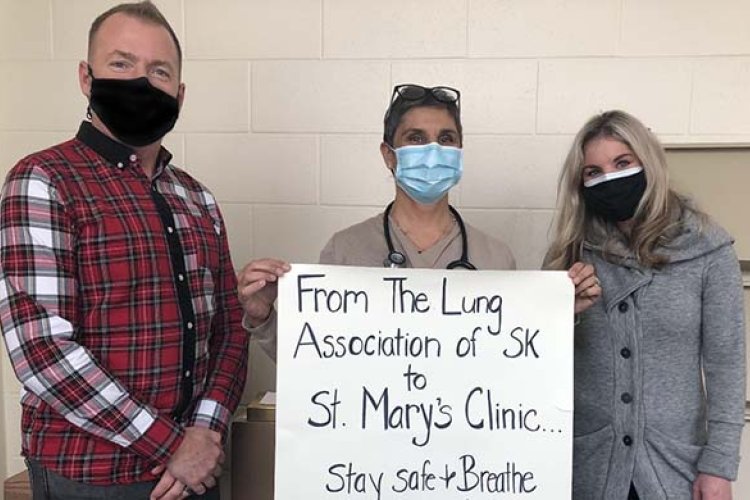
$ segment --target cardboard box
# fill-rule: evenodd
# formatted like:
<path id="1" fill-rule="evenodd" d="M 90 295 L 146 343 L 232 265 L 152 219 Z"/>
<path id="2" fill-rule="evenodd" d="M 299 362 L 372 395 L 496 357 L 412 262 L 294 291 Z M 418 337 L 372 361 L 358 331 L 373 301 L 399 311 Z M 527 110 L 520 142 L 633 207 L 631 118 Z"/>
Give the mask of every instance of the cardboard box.
<path id="1" fill-rule="evenodd" d="M 27 471 L 23 471 L 5 480 L 4 485 L 4 500 L 32 500 L 32 494 Z"/>
<path id="2" fill-rule="evenodd" d="M 246 415 L 241 415 L 233 421 L 231 443 L 231 500 L 273 500 L 274 496 L 275 436 L 275 407 L 252 402 L 247 409 Z"/>

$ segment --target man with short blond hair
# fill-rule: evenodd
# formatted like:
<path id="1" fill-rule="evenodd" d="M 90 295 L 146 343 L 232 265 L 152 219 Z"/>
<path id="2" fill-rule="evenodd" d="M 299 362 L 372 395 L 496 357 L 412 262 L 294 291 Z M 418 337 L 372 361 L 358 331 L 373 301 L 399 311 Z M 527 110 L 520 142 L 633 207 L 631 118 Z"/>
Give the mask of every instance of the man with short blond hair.
<path id="1" fill-rule="evenodd" d="M 222 444 L 245 382 L 248 339 L 240 324 L 242 314 L 223 221 L 214 197 L 203 185 L 170 163 L 171 154 L 160 144 L 177 120 L 186 89 L 181 81 L 181 49 L 172 28 L 152 3 L 119 4 L 97 18 L 90 31 L 88 60 L 79 64 L 80 88 L 89 101 L 89 121 L 84 121 L 74 139 L 22 159 L 7 176 L 0 203 L 0 323 L 15 372 L 23 385 L 22 451 L 28 462 L 35 499 L 133 499 L 218 498 L 217 480 L 224 457 Z"/>

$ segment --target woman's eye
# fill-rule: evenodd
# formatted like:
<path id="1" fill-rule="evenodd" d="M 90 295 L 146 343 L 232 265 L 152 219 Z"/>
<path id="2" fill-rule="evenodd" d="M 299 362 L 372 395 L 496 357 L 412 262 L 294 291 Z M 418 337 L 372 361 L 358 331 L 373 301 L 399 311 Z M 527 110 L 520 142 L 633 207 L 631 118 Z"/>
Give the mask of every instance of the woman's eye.
<path id="1" fill-rule="evenodd" d="M 421 144 L 425 141 L 424 136 L 423 136 L 419 134 L 413 134 L 408 137 L 409 142 L 417 144 Z"/>
<path id="2" fill-rule="evenodd" d="M 583 173 L 584 180 L 585 179 L 593 178 L 595 177 L 599 175 L 600 175 L 601 171 L 598 169 L 585 169 Z"/>
<path id="3" fill-rule="evenodd" d="M 456 138 L 452 135 L 444 135 L 439 138 L 439 142 L 440 144 L 451 145 L 455 145 L 457 142 Z"/>
<path id="4" fill-rule="evenodd" d="M 629 167 L 631 165 L 631 161 L 628 159 L 622 159 L 617 162 L 616 165 L 617 168 L 622 169 Z"/>

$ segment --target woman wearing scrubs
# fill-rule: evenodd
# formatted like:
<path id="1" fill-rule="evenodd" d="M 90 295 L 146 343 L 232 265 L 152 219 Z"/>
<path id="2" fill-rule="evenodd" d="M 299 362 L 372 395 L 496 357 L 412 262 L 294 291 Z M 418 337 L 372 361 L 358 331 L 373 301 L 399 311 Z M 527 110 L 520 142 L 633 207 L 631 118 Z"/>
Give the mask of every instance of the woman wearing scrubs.
<path id="1" fill-rule="evenodd" d="M 334 234 L 320 254 L 319 263 L 372 267 L 393 267 L 504 270 L 515 269 L 515 262 L 508 246 L 465 223 L 448 201 L 448 191 L 460 181 L 463 170 L 462 131 L 460 116 L 460 94 L 458 90 L 442 86 L 430 88 L 411 84 L 396 86 L 384 120 L 384 135 L 380 150 L 386 166 L 394 175 L 396 190 L 395 199 L 378 215 Z M 274 357 L 276 344 L 276 320 L 273 305 L 277 295 L 276 280 L 290 269 L 287 263 L 274 259 L 260 259 L 250 263 L 238 274 L 238 292 L 245 309 L 243 324 L 267 353 Z M 569 273 L 576 287 L 576 312 L 596 301 L 600 290 L 592 267 L 579 263 L 572 265 Z"/>
<path id="2" fill-rule="evenodd" d="M 731 500 L 731 483 L 737 476 L 745 400 L 745 360 L 742 277 L 730 236 L 687 200 L 670 189 L 664 151 L 655 136 L 637 119 L 621 111 L 610 111 L 591 118 L 576 137 L 563 168 L 558 189 L 558 215 L 554 240 L 546 259 L 546 268 L 565 269 L 573 262 L 581 260 L 595 265 L 602 289 L 602 299 L 581 314 L 574 333 L 575 385 L 573 499 L 638 499 Z"/>

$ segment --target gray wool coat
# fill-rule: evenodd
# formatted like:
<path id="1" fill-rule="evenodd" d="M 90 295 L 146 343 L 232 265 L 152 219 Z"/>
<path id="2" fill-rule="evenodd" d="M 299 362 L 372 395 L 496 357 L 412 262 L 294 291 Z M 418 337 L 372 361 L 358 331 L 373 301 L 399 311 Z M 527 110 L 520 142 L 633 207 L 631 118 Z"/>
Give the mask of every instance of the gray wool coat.
<path id="1" fill-rule="evenodd" d="M 681 233 L 663 251 L 671 261 L 660 269 L 642 268 L 622 244 L 610 245 L 606 258 L 601 244 L 584 243 L 583 260 L 594 264 L 603 290 L 602 299 L 580 316 L 574 339 L 575 390 L 573 499 L 579 500 L 625 500 L 632 480 L 642 499 L 691 499 L 692 482 L 700 472 L 735 480 L 739 463 L 739 447 L 744 415 L 745 387 L 745 349 L 742 277 L 730 237 L 724 230 L 686 210 Z"/>

